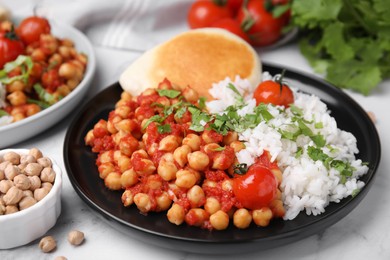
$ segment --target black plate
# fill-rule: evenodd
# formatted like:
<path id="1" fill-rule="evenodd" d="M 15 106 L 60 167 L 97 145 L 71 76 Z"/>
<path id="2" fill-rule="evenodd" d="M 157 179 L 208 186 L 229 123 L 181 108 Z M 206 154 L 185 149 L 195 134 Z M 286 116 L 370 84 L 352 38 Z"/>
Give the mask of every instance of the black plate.
<path id="1" fill-rule="evenodd" d="M 99 119 L 103 118 L 107 119 L 108 114 L 114 107 L 115 103 L 119 100 L 122 89 L 117 82 L 98 94 L 84 106 L 71 124 L 66 134 L 64 146 L 64 160 L 67 173 L 74 188 L 80 197 L 96 212 L 116 228 L 147 242 L 174 249 L 194 252 L 227 253 L 264 249 L 278 246 L 295 241 L 319 232 L 332 225 L 344 217 L 356 207 L 367 193 L 371 185 L 380 160 L 380 143 L 378 134 L 375 127 L 366 113 L 358 104 L 342 91 L 323 81 L 312 76 L 288 69 L 285 76 L 292 86 L 296 87 L 305 92 L 317 95 L 327 104 L 332 116 L 336 118 L 339 128 L 353 133 L 357 139 L 359 151 L 358 157 L 369 164 L 369 171 L 362 179 L 366 184 L 359 194 L 355 198 L 349 197 L 337 204 L 333 202 L 326 208 L 326 212 L 318 216 L 308 216 L 304 213 L 299 214 L 293 221 L 274 220 L 266 229 L 253 226 L 245 230 L 240 230 L 231 226 L 227 230 L 221 231 L 209 231 L 184 225 L 178 226 L 169 223 L 164 213 L 153 213 L 146 216 L 142 215 L 135 206 L 128 208 L 123 207 L 120 198 L 122 192 L 114 192 L 107 189 L 99 176 L 95 165 L 96 155 L 84 143 L 84 137 Z M 268 71 L 273 75 L 281 72 L 282 68 L 276 65 L 264 64 L 263 70 Z"/>

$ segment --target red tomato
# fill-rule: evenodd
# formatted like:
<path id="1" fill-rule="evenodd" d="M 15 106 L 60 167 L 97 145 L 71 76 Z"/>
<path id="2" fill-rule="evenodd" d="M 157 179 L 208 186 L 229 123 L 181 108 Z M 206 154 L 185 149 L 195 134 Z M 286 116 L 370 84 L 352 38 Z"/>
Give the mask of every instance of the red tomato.
<path id="1" fill-rule="evenodd" d="M 233 15 L 236 15 L 241 7 L 243 3 L 243 0 L 227 0 L 227 3 L 226 4 L 231 11 Z"/>
<path id="2" fill-rule="evenodd" d="M 264 0 L 248 0 L 247 5 L 242 7 L 237 15 L 237 19 L 240 23 L 244 30 L 248 33 L 250 40 L 251 44 L 255 46 L 266 46 L 276 42 L 281 36 L 281 31 L 285 21 L 281 18 L 274 18 L 271 13 L 266 10 Z"/>
<path id="3" fill-rule="evenodd" d="M 0 69 L 2 69 L 4 65 L 8 62 L 15 60 L 18 56 L 24 53 L 24 45 L 17 37 L 13 32 L 7 32 L 9 33 L 4 33 L 0 34 Z"/>
<path id="4" fill-rule="evenodd" d="M 294 102 L 294 98 L 293 94 L 291 90 L 288 86 L 278 81 L 277 82 L 270 80 L 263 82 L 259 84 L 255 91 L 253 96 L 256 100 L 257 105 L 260 103 L 267 103 L 265 104 L 271 103 L 275 105 L 279 105 L 287 107 Z"/>
<path id="5" fill-rule="evenodd" d="M 39 40 L 41 34 L 49 34 L 51 30 L 50 24 L 46 18 L 36 16 L 32 16 L 23 20 L 20 24 L 17 29 L 17 33 L 21 39 L 26 45 L 30 44 Z"/>
<path id="6" fill-rule="evenodd" d="M 62 84 L 62 80 L 61 80 L 57 70 L 53 69 L 50 70 L 44 73 L 43 74 L 41 79 L 43 87 L 50 93 L 52 93 Z"/>
<path id="7" fill-rule="evenodd" d="M 258 164 L 253 164 L 244 175 L 240 175 L 233 179 L 233 191 L 236 198 L 244 207 L 253 210 L 268 206 L 276 197 L 278 183 L 273 173 L 267 168 Z"/>
<path id="8" fill-rule="evenodd" d="M 249 38 L 247 34 L 243 31 L 240 25 L 237 21 L 232 18 L 226 18 L 219 20 L 213 24 L 212 23 L 212 27 L 221 28 L 226 30 L 238 36 L 248 42 L 249 42 Z"/>
<path id="9" fill-rule="evenodd" d="M 208 27 L 217 21 L 224 18 L 228 18 L 233 16 L 229 8 L 225 5 L 218 5 L 211 0 L 200 0 L 193 3 L 190 8 L 188 13 L 187 20 L 189 25 L 191 29 Z"/>

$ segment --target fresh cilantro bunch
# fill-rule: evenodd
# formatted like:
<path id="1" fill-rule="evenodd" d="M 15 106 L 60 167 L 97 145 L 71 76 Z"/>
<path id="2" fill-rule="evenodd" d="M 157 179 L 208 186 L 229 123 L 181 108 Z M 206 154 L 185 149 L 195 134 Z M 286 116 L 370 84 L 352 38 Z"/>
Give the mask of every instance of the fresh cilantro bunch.
<path id="1" fill-rule="evenodd" d="M 351 89 L 367 95 L 384 79 L 390 77 L 390 0 L 294 0 L 292 6 L 293 24 L 301 29 L 300 48 L 302 53 L 307 59 L 316 72 L 324 74 L 326 79 L 338 87 Z"/>

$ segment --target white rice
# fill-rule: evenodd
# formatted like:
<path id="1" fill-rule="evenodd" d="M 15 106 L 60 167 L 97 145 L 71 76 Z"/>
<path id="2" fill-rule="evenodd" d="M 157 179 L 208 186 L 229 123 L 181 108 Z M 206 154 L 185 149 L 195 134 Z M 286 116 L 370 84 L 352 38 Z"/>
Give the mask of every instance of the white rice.
<path id="1" fill-rule="evenodd" d="M 279 130 L 286 130 L 292 122 L 293 113 L 290 108 L 286 109 L 271 105 L 267 105 L 268 110 L 274 117 L 267 122 L 263 121 L 253 129 L 247 129 L 239 134 L 239 139 L 245 143 L 246 148 L 235 154 L 240 163 L 253 164 L 255 159 L 266 150 L 271 154 L 271 160 L 276 160 L 283 174 L 283 180 L 280 186 L 283 196 L 282 196 L 286 212 L 284 219 L 289 220 L 294 219 L 302 210 L 309 214 L 317 215 L 323 213 L 330 202 L 338 202 L 342 199 L 353 194 L 365 185 L 358 178 L 368 172 L 368 167 L 355 157 L 358 151 L 356 138 L 351 133 L 338 129 L 336 120 L 331 117 L 326 105 L 316 96 L 302 93 L 292 88 L 295 100 L 294 105 L 302 110 L 304 120 L 313 122 L 307 124 L 314 133 L 322 135 L 326 141 L 326 145 L 321 148 L 323 153 L 337 160 L 349 162 L 354 169 L 352 176 L 347 178 L 345 184 L 341 182 L 340 172 L 332 167 L 327 169 L 321 160 L 313 161 L 308 154 L 307 147 L 316 145 L 310 137 L 301 135 L 294 141 L 283 138 Z M 206 103 L 210 113 L 222 113 L 229 106 L 235 104 L 237 95 L 230 89 L 226 87 L 231 82 L 244 98 L 246 105 L 237 112 L 241 115 L 252 113 L 256 104 L 252 96 L 255 86 L 251 86 L 248 81 L 237 77 L 233 82 L 228 78 L 216 84 L 211 88 L 210 93 L 217 100 Z M 267 71 L 263 76 L 263 80 L 273 79 Z M 315 123 L 322 123 L 322 128 L 316 128 Z M 302 155 L 296 156 L 298 149 L 302 149 Z"/>

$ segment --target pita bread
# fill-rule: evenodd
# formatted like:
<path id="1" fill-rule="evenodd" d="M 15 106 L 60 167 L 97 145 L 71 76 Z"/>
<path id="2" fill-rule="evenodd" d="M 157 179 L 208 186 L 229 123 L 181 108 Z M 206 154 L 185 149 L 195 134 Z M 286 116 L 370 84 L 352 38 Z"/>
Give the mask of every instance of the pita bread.
<path id="1" fill-rule="evenodd" d="M 249 44 L 237 36 L 223 29 L 211 28 L 203 28 L 190 31 L 180 34 L 168 41 L 157 46 L 146 52 L 129 66 L 122 74 L 119 81 L 123 89 L 133 95 L 138 95 L 147 88 L 156 88 L 165 77 L 175 85 L 184 88 L 188 85 L 198 91 L 199 95 L 205 97 L 209 100 L 212 98 L 208 92 L 213 83 L 219 82 L 229 76 L 233 81 L 238 74 L 243 79 L 248 79 L 253 85 L 257 85 L 261 80 L 262 73 L 260 60 L 257 54 Z"/>

